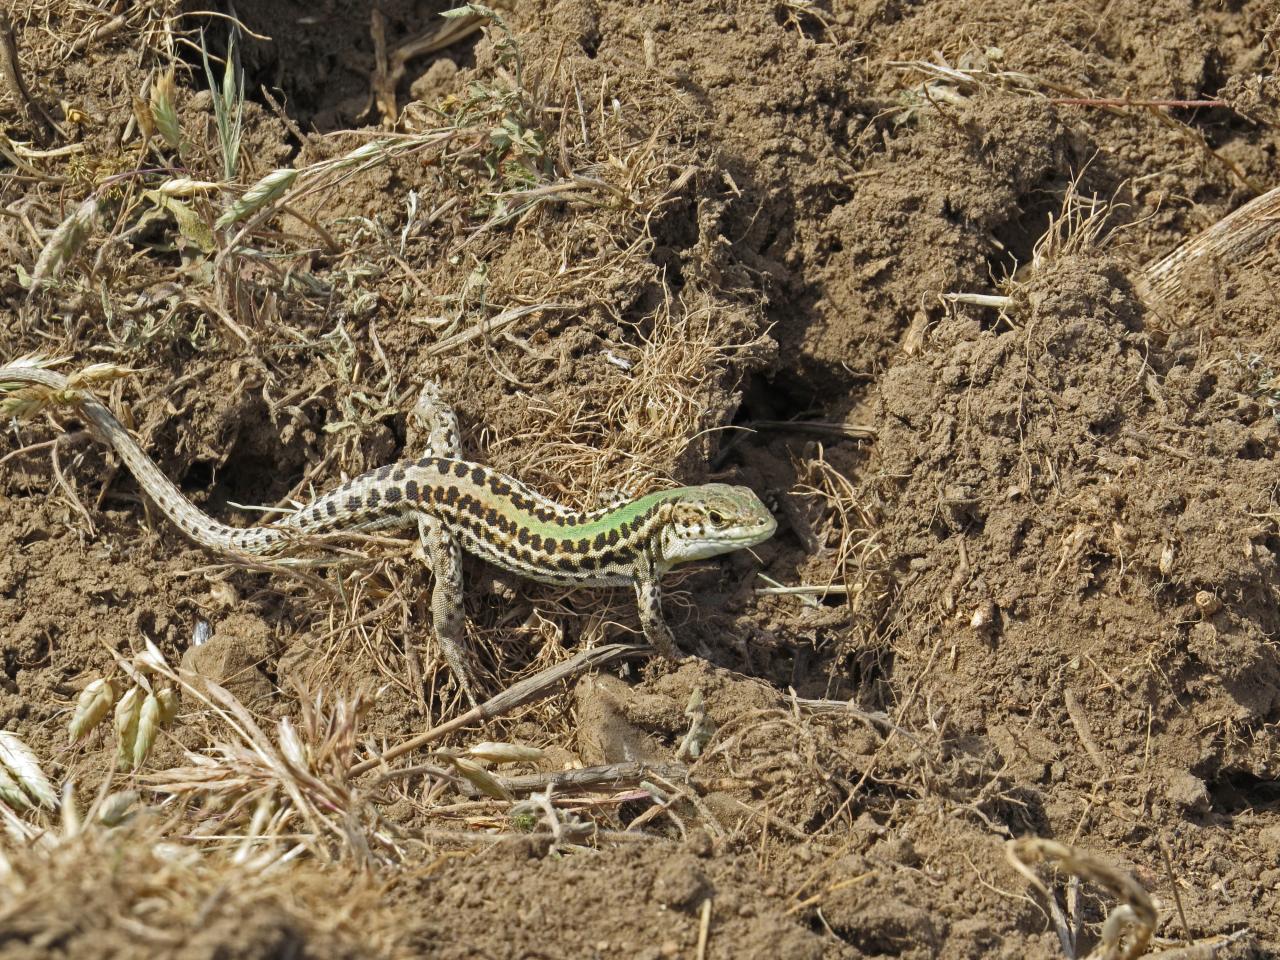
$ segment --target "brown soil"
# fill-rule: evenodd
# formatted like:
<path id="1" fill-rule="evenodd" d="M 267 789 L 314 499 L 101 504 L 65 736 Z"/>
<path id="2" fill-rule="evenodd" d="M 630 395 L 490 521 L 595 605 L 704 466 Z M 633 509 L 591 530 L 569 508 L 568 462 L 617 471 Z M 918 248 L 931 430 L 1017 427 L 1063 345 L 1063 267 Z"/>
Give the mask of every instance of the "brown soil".
<path id="1" fill-rule="evenodd" d="M 1005 841 L 1035 835 L 1074 845 L 1135 878 L 1157 902 L 1156 949 L 1236 933 L 1221 957 L 1280 954 L 1280 526 L 1275 477 L 1280 475 L 1280 247 L 1190 273 L 1178 303 L 1143 299 L 1141 269 L 1280 180 L 1280 17 L 1268 0 L 1231 3 L 703 0 L 640 5 L 614 0 L 514 4 L 498 26 L 409 61 L 396 89 L 401 131 L 464 130 L 448 146 L 390 157 L 315 191 L 302 190 L 239 241 L 257 254 L 213 249 L 142 193 L 173 177 L 224 177 L 196 28 L 223 55 L 228 23 L 171 0 L 94 11 L 62 0 L 25 0 L 11 15 L 26 86 L 61 129 L 50 131 L 0 76 L 0 361 L 34 353 L 138 371 L 101 388 L 184 492 L 218 517 L 252 523 L 242 504 L 283 504 L 415 449 L 409 409 L 423 379 L 437 379 L 458 410 L 469 452 L 569 503 L 712 478 L 751 484 L 776 510 L 781 527 L 771 542 L 672 579 L 667 616 L 693 661 L 613 669 L 447 743 L 502 741 L 545 748 L 520 774 L 647 760 L 653 777 L 555 794 L 556 824 L 534 803 L 487 799 L 425 757 L 417 774 L 340 780 L 350 815 L 326 840 L 310 821 L 281 822 L 271 857 L 246 841 L 257 804 L 225 786 L 175 805 L 154 788 L 234 738 L 194 696 L 138 774 L 115 773 L 109 732 L 67 748 L 65 726 L 79 691 L 151 639 L 170 661 L 225 686 L 268 732 L 284 716 L 313 735 L 319 714 L 363 690 L 367 709 L 345 746 L 353 763 L 463 710 L 429 635 L 429 580 L 409 545 L 367 544 L 359 567 L 301 578 L 226 565 L 184 542 L 70 414 L 11 430 L 3 452 L 73 434 L 0 464 L 0 717 L 87 806 L 100 791 L 139 789 L 139 812 L 127 827 L 87 829 L 73 839 L 6 842 L 0 957 L 162 955 L 180 957 L 1062 957 L 1057 909 L 1089 952 L 1116 900 L 1103 887 L 1042 869 L 1054 906 L 1007 862 Z M 186 200 L 206 229 L 234 197 L 271 170 L 334 159 L 383 134 L 370 90 L 378 31 L 391 49 L 438 23 L 436 4 L 238 2 L 240 56 L 249 78 L 239 188 Z M 630 598 L 543 589 L 468 567 L 470 631 L 488 693 L 591 646 L 635 637 Z M 183 149 L 138 137 L 133 96 L 176 61 Z M 55 229 L 91 194 L 102 199 L 96 223 L 45 292 L 24 289 Z M 678 754 L 698 694 L 715 731 L 699 759 Z M 756 592 L 779 583 L 838 586 L 826 598 Z M 1063 100 L 1203 101 L 1222 96 L 1225 106 L 1153 107 Z M 1006 294 L 1004 309 L 943 301 L 946 293 Z M 505 309 L 553 303 L 501 329 L 484 326 Z M 500 146 L 488 131 L 503 119 L 530 139 Z"/>

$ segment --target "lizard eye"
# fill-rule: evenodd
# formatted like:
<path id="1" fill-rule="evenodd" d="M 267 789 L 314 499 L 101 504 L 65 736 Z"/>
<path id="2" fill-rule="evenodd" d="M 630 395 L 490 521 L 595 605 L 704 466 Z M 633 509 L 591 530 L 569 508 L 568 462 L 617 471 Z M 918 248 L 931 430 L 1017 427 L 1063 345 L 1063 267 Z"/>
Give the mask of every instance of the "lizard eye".
<path id="1" fill-rule="evenodd" d="M 713 510 L 708 513 L 708 518 L 713 525 L 718 526 L 724 525 L 726 518 L 718 511 Z"/>

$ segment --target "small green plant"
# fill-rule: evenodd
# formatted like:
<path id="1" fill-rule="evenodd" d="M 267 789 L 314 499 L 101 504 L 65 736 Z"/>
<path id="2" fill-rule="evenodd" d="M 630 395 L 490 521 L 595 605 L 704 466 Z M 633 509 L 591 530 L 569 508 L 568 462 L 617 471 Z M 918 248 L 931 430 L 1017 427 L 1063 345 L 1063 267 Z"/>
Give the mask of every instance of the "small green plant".
<path id="1" fill-rule="evenodd" d="M 527 94 L 524 83 L 523 57 L 515 36 L 497 11 L 480 4 L 469 4 L 443 13 L 444 17 L 479 16 L 488 19 L 501 33 L 493 45 L 498 67 L 511 70 L 507 79 L 515 82 L 504 82 L 502 69 L 496 82 L 473 81 L 469 86 L 467 99 L 454 102 L 447 114 L 454 125 L 463 126 L 482 121 L 489 126 L 489 149 L 482 154 L 488 176 L 500 184 L 500 191 L 517 191 L 529 188 L 541 182 L 546 173 L 545 136 L 536 118 L 538 112 Z M 502 217 L 506 213 L 504 199 L 498 197 L 477 213 Z"/>
<path id="2" fill-rule="evenodd" d="M 215 121 L 223 162 L 223 174 L 226 181 L 235 181 L 238 172 L 243 126 L 244 100 L 244 81 L 235 44 L 234 30 L 229 36 L 225 66 L 221 83 L 215 78 L 202 32 L 200 36 L 200 46 L 207 79 L 213 98 Z"/>

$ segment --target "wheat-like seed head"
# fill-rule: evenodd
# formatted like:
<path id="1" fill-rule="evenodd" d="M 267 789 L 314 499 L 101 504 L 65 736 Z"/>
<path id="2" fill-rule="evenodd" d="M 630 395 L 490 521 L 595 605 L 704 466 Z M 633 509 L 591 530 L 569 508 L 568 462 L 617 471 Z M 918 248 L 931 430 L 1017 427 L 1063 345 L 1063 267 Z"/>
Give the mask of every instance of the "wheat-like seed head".
<path id="1" fill-rule="evenodd" d="M 177 150 L 181 147 L 181 130 L 176 111 L 176 88 L 174 70 L 171 66 L 157 78 L 151 88 L 150 111 L 156 128 L 170 148 Z"/>
<path id="2" fill-rule="evenodd" d="M 113 681 L 109 678 L 99 678 L 86 686 L 80 696 L 68 729 L 71 743 L 83 738 L 103 720 L 110 711 L 115 701 L 117 692 Z"/>
<path id="3" fill-rule="evenodd" d="M 286 192 L 298 177 L 299 171 L 295 169 L 281 168 L 269 173 L 248 189 L 244 195 L 227 209 L 215 223 L 215 228 L 221 230 L 262 209 Z"/>
<path id="4" fill-rule="evenodd" d="M 57 794 L 51 783 L 41 769 L 39 761 L 32 750 L 15 734 L 8 731 L 0 731 L 0 762 L 5 766 L 25 792 L 41 806 L 51 810 L 56 810 L 58 806 Z"/>

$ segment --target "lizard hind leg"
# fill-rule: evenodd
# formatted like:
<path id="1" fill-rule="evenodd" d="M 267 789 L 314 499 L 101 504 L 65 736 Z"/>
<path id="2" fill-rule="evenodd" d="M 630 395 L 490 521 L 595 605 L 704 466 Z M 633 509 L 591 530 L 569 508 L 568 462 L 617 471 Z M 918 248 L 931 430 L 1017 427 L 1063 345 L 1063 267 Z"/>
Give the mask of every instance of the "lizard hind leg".
<path id="1" fill-rule="evenodd" d="M 418 456 L 453 458 L 460 457 L 461 442 L 457 416 L 454 410 L 444 399 L 442 389 L 436 382 L 429 380 L 424 383 L 410 415 L 411 431 L 411 445 L 418 450 Z"/>
<path id="2" fill-rule="evenodd" d="M 465 613 L 463 603 L 463 583 L 461 550 L 454 538 L 437 518 L 419 514 L 419 535 L 433 578 L 431 609 L 433 629 L 445 659 L 458 685 L 472 708 L 478 706 L 471 666 L 471 661 L 465 646 Z"/>
<path id="3" fill-rule="evenodd" d="M 424 558 L 433 578 L 431 604 L 433 630 L 447 664 L 470 706 L 477 706 L 471 663 L 465 645 L 465 613 L 463 603 L 463 579 L 461 550 L 455 539 L 438 518 L 423 512 L 418 512 L 418 532 Z M 442 390 L 436 382 L 429 380 L 424 383 L 410 415 L 410 442 L 417 456 L 451 458 L 460 457 L 460 435 L 456 413 L 444 399 Z"/>

